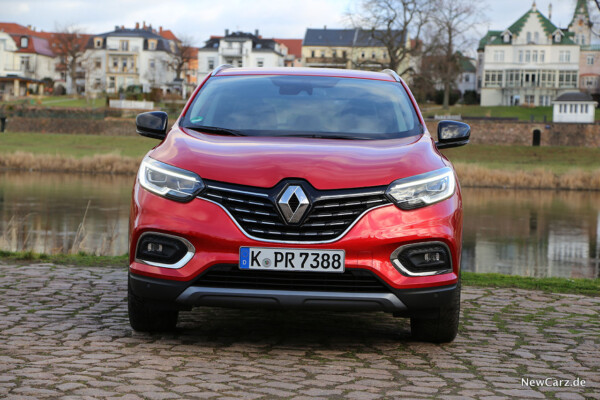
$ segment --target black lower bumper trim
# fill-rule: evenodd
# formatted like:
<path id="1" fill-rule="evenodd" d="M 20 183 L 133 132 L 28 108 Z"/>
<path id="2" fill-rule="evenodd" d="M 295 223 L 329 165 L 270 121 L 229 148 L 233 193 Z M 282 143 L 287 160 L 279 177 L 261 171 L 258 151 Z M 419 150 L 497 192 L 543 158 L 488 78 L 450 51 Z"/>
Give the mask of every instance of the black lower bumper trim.
<path id="1" fill-rule="evenodd" d="M 195 286 L 193 281 L 174 281 L 142 276 L 130 273 L 130 287 L 134 294 L 141 298 L 159 302 L 166 302 L 187 307 L 194 306 L 213 306 L 237 308 L 293 308 L 365 311 L 381 311 L 390 312 L 400 316 L 422 316 L 429 312 L 434 313 L 443 306 L 450 303 L 457 288 L 456 284 L 445 286 L 417 289 L 401 289 L 389 288 L 389 292 L 367 293 L 315 291 L 271 290 L 230 288 L 222 288 Z"/>

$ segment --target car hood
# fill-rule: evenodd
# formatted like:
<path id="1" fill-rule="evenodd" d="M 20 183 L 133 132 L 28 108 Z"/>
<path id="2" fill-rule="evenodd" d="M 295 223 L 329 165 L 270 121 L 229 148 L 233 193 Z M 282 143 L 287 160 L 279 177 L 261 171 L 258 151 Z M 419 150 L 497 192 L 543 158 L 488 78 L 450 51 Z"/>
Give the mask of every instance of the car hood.
<path id="1" fill-rule="evenodd" d="M 315 188 L 323 190 L 387 185 L 394 180 L 427 172 L 444 167 L 445 162 L 435 148 L 428 132 L 418 137 L 389 140 L 368 141 L 280 137 L 245 137 L 205 134 L 175 126 L 162 143 L 148 154 L 153 158 L 171 165 L 195 172 L 204 179 L 267 188 L 272 187 L 285 178 L 298 178 L 306 180 Z"/>

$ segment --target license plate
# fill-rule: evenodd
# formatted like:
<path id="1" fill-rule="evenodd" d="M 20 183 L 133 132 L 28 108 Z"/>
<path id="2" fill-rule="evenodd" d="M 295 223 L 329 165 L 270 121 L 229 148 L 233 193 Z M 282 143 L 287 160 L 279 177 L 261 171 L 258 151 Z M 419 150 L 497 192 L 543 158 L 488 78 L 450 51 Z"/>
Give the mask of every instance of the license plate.
<path id="1" fill-rule="evenodd" d="M 344 250 L 326 250 L 304 249 L 274 248 L 244 247 L 240 247 L 240 269 L 282 271 L 303 271 L 340 273 L 344 272 L 345 266 L 345 254 Z"/>

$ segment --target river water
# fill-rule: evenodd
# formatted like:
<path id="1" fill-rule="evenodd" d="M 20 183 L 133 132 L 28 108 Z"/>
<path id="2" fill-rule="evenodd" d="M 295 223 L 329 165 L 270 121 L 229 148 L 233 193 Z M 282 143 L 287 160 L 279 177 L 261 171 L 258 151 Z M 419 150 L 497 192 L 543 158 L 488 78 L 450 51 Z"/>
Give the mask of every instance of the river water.
<path id="1" fill-rule="evenodd" d="M 513 190 L 463 188 L 464 220 L 462 266 L 465 271 L 494 272 L 524 276 L 589 278 L 600 277 L 600 192 Z M 60 174 L 1 172 L 0 177 L 0 250 L 31 250 L 42 253 L 71 252 L 82 251 L 95 254 L 120 255 L 127 252 L 128 216 L 133 177 Z"/>

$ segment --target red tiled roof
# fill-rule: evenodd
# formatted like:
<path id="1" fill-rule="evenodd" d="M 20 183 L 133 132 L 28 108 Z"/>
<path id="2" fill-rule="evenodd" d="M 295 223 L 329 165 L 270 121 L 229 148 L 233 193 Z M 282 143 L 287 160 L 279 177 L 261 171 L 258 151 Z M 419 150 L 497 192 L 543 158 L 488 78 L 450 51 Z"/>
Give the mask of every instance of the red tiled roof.
<path id="1" fill-rule="evenodd" d="M 26 27 L 15 23 L 4 23 L 0 22 L 0 31 L 2 31 L 10 34 L 23 35 L 29 35 L 33 33 L 33 31 Z"/>
<path id="2" fill-rule="evenodd" d="M 274 39 L 275 41 L 284 45 L 288 48 L 288 54 L 292 54 L 297 58 L 301 58 L 302 52 L 302 43 L 303 39 Z"/>
<path id="3" fill-rule="evenodd" d="M 178 41 L 178 39 L 173 33 L 171 30 L 163 30 L 159 32 L 160 36 L 168 40 L 173 40 Z"/>

